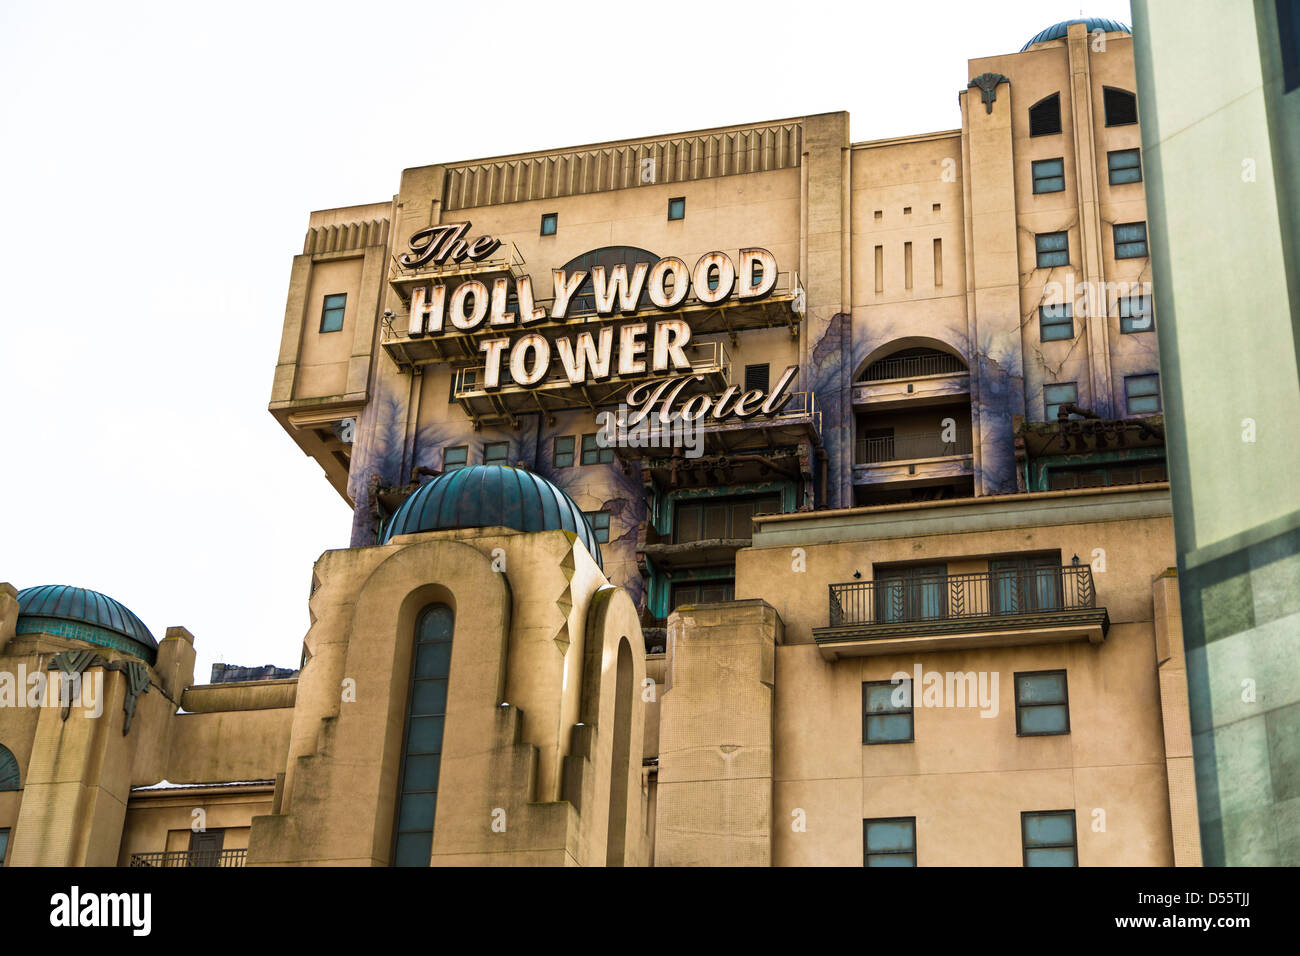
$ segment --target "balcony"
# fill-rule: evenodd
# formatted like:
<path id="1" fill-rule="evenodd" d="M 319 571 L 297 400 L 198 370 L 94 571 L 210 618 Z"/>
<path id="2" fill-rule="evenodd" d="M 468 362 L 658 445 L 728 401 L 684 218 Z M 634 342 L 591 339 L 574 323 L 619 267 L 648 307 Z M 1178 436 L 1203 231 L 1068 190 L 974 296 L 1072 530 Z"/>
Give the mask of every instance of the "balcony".
<path id="1" fill-rule="evenodd" d="M 206 850 L 195 850 L 137 853 L 130 856 L 130 867 L 244 867 L 248 849 L 240 849 Z"/>
<path id="2" fill-rule="evenodd" d="M 1082 640 L 1101 644 L 1110 626 L 1107 610 L 1098 606 L 1090 566 L 1041 567 L 844 583 L 829 585 L 829 627 L 813 629 L 814 638 L 826 659 L 968 648 L 1013 646 Z"/>
<path id="3" fill-rule="evenodd" d="M 972 454 L 971 434 L 959 434 L 953 442 L 943 442 L 938 436 L 928 435 L 894 437 L 858 438 L 855 444 L 855 463 L 861 465 L 872 465 L 892 462 L 943 458 Z"/>
<path id="4" fill-rule="evenodd" d="M 918 349 L 892 355 L 871 364 L 853 385 L 852 402 L 862 410 L 879 411 L 947 402 L 968 395 L 970 390 L 970 375 L 965 363 L 954 355 L 930 349 Z"/>

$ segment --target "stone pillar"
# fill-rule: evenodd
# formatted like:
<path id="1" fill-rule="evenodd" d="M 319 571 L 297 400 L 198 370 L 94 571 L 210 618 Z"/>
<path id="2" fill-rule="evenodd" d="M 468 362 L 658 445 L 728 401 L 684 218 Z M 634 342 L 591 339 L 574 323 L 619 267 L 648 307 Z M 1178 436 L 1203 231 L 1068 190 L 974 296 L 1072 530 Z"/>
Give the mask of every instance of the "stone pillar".
<path id="1" fill-rule="evenodd" d="M 1190 723 L 1188 689 L 1177 578 L 1175 570 L 1171 568 L 1155 580 L 1153 587 L 1154 623 L 1163 726 L 1174 861 L 1176 866 L 1202 866 L 1202 859 Z"/>
<path id="2" fill-rule="evenodd" d="M 686 607 L 677 609 L 668 619 L 668 689 L 662 694 L 655 850 L 656 866 L 767 866 L 771 864 L 774 685 L 774 647 L 783 641 L 783 623 L 773 608 L 761 599 Z"/>

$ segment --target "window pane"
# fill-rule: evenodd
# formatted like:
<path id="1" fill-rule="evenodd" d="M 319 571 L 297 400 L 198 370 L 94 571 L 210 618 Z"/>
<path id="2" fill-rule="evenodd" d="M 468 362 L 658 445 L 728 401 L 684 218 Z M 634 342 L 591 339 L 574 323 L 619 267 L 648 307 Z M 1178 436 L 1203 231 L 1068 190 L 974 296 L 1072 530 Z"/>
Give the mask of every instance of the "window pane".
<path id="1" fill-rule="evenodd" d="M 1128 242 L 1145 241 L 1146 237 L 1146 228 L 1144 223 L 1132 223 L 1128 224 L 1118 224 L 1114 226 L 1115 241 L 1118 243 Z"/>
<path id="2" fill-rule="evenodd" d="M 1158 383 L 1155 376 L 1136 376 L 1126 379 L 1126 388 L 1128 396 L 1153 395 L 1158 394 Z"/>
<path id="3" fill-rule="evenodd" d="M 1066 705 L 1050 705 L 1025 707 L 1021 709 L 1020 730 L 1021 734 L 1043 734 L 1066 733 L 1068 728 L 1068 718 Z"/>
<path id="4" fill-rule="evenodd" d="M 1046 844 L 1073 844 L 1074 838 L 1073 813 L 1044 813 L 1024 815 L 1024 838 L 1027 846 L 1038 846 Z"/>
<path id="5" fill-rule="evenodd" d="M 436 795 L 425 793 L 404 795 L 399 804 L 398 831 L 411 831 L 432 830 L 434 823 Z"/>
<path id="6" fill-rule="evenodd" d="M 408 753 L 435 753 L 441 751 L 444 717 L 440 716 L 418 716 L 410 718 L 410 725 L 408 741 Z"/>
<path id="7" fill-rule="evenodd" d="M 871 742 L 902 741 L 910 741 L 913 736 L 913 716 L 909 714 L 894 714 L 896 715 L 869 716 L 867 722 L 867 739 Z"/>
<path id="8" fill-rule="evenodd" d="M 444 678 L 449 674 L 449 667 L 451 652 L 451 644 L 446 642 L 422 644 L 417 648 L 415 670 L 415 679 Z"/>
<path id="9" fill-rule="evenodd" d="M 557 228 L 557 214 L 543 214 L 541 222 L 541 235 L 547 236 L 556 234 Z"/>
<path id="10" fill-rule="evenodd" d="M 1074 853 L 1073 848 L 1056 848 L 1054 849 L 1029 849 L 1026 854 L 1025 866 L 1038 867 L 1075 867 Z"/>
<path id="11" fill-rule="evenodd" d="M 867 822 L 866 839 L 868 851 L 872 853 L 894 850 L 914 850 L 914 826 L 911 820 L 884 820 Z"/>
<path id="12" fill-rule="evenodd" d="M 394 862 L 396 866 L 430 866 L 432 839 L 432 831 L 428 832 L 408 833 L 400 834 L 397 839 Z"/>
<path id="13" fill-rule="evenodd" d="M 668 218 L 671 220 L 680 220 L 684 218 L 685 206 L 685 198 L 675 198 L 669 200 L 669 205 Z"/>
<path id="14" fill-rule="evenodd" d="M 1059 251 L 1067 249 L 1068 238 L 1066 233 L 1062 232 L 1057 233 L 1041 234 L 1036 236 L 1037 249 L 1040 251 Z"/>
<path id="15" fill-rule="evenodd" d="M 902 681 L 897 685 L 890 683 L 871 683 L 866 686 L 867 699 L 866 706 L 869 713 L 886 713 L 909 708 L 911 704 L 911 681 Z"/>
<path id="16" fill-rule="evenodd" d="M 892 853 L 879 855 L 868 855 L 866 865 L 870 867 L 916 867 L 914 854 Z"/>
<path id="17" fill-rule="evenodd" d="M 1047 160 L 1037 161 L 1033 163 L 1033 169 L 1035 176 L 1063 176 L 1063 158 L 1056 158 Z"/>
<path id="18" fill-rule="evenodd" d="M 413 689 L 411 705 L 411 713 L 415 714 L 432 715 L 445 714 L 447 694 L 447 679 L 439 678 L 437 679 L 417 679 Z M 442 646 L 447 648 L 451 645 L 429 645 L 433 647 Z"/>
<path id="19" fill-rule="evenodd" d="M 404 771 L 403 789 L 404 793 L 433 791 L 437 789 L 439 773 L 440 754 L 407 756 Z"/>
<path id="20" fill-rule="evenodd" d="M 1021 704 L 1030 703 L 1062 703 L 1065 699 L 1065 676 L 1061 674 L 1023 674 L 1016 677 L 1017 702 Z"/>

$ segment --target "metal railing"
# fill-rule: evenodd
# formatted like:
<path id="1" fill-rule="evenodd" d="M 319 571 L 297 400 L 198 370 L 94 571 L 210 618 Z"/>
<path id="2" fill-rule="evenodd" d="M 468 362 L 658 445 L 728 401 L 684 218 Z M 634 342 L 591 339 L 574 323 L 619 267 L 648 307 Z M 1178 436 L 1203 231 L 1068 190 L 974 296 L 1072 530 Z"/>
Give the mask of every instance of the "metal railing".
<path id="1" fill-rule="evenodd" d="M 1043 612 L 1095 608 L 1096 597 L 1089 565 L 1056 567 L 1035 567 L 949 575 L 907 577 L 884 577 L 876 580 L 829 585 L 829 617 L 831 627 L 846 624 L 887 624 L 1020 615 Z"/>
<path id="2" fill-rule="evenodd" d="M 939 435 L 928 435 L 893 437 L 857 438 L 855 445 L 855 463 L 860 464 L 870 464 L 968 454 L 972 453 L 972 439 L 970 434 L 958 434 L 954 441 L 944 442 Z"/>
<path id="3" fill-rule="evenodd" d="M 859 381 L 872 382 L 903 378 L 913 378 L 931 375 L 943 375 L 966 374 L 968 369 L 961 359 L 947 354 L 937 352 L 933 354 L 890 357 L 879 360 L 868 367 Z"/>
<path id="4" fill-rule="evenodd" d="M 492 254 L 480 260 L 449 261 L 441 264 L 430 263 L 413 268 L 404 266 L 395 257 L 390 260 L 389 273 L 389 282 L 418 284 L 418 280 L 439 280 L 456 276 L 471 276 L 475 274 L 505 272 L 516 278 L 523 276 L 526 261 L 513 241 L 504 240 Z"/>
<path id="5" fill-rule="evenodd" d="M 244 867 L 248 849 L 224 849 L 222 850 L 196 850 L 136 853 L 131 855 L 130 867 Z"/>

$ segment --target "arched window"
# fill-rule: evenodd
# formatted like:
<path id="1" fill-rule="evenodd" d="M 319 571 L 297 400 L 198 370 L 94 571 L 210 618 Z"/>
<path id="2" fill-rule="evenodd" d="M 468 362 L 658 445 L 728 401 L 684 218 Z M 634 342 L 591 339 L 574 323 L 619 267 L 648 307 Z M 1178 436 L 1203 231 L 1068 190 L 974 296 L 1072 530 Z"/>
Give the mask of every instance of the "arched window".
<path id="1" fill-rule="evenodd" d="M 429 866 L 434 828 L 454 623 L 453 611 L 445 604 L 433 604 L 421 611 L 416 623 L 392 863 L 396 866 Z"/>
<path id="2" fill-rule="evenodd" d="M 1107 127 L 1133 124 L 1138 122 L 1136 100 L 1135 94 L 1119 89 L 1104 87 L 1103 92 L 1105 123 Z"/>
<path id="3" fill-rule="evenodd" d="M 16 759 L 6 747 L 0 744 L 0 792 L 7 791 L 15 791 L 20 789 L 20 777 L 18 764 Z"/>
<path id="4" fill-rule="evenodd" d="M 1060 100 L 1059 93 L 1054 93 L 1030 107 L 1029 112 L 1030 137 L 1062 133 L 1061 123 Z"/>
<path id="5" fill-rule="evenodd" d="M 605 266 L 607 277 L 614 265 L 626 264 L 630 275 L 632 268 L 636 263 L 645 262 L 653 264 L 660 258 L 643 249 L 624 246 L 611 246 L 590 251 L 566 263 L 563 268 L 566 273 L 571 275 L 578 270 L 586 271 L 587 275 L 571 303 L 568 314 L 573 315 L 593 312 L 595 307 L 592 281 L 589 273 L 594 265 Z M 637 304 L 638 310 L 651 308 L 648 292 L 644 288 Z"/>

